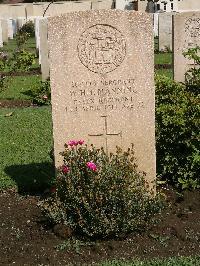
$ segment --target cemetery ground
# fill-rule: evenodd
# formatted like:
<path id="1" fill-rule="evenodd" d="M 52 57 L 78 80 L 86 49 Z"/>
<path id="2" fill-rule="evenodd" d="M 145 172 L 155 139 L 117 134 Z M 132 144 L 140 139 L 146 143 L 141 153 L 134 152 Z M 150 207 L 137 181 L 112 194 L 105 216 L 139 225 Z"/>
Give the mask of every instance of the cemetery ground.
<path id="1" fill-rule="evenodd" d="M 37 71 L 38 66 L 37 61 L 32 73 L 22 73 L 18 76 L 14 73 L 6 77 L 6 88 L 0 94 L 0 195 L 0 234 L 1 238 L 0 247 L 0 265 L 88 265 L 92 264 L 115 265 L 200 265 L 200 191 L 196 190 L 179 193 L 169 186 L 165 185 L 158 188 L 165 194 L 167 205 L 161 215 L 156 218 L 157 223 L 143 232 L 139 232 L 117 238 L 93 241 L 75 236 L 65 239 L 66 231 L 64 227 L 53 227 L 47 224 L 37 205 L 38 201 L 51 194 L 51 184 L 54 177 L 53 163 L 51 157 L 51 151 L 53 144 L 52 133 L 51 106 L 40 106 L 33 104 L 30 90 L 39 86 L 41 78 Z M 156 54 L 155 63 L 171 65 L 171 53 Z M 172 70 L 165 67 L 155 72 L 171 77 Z M 15 48 L 15 40 L 10 42 L 4 49 L 10 52 Z M 34 40 L 30 40 L 27 45 L 28 49 L 35 49 Z"/>

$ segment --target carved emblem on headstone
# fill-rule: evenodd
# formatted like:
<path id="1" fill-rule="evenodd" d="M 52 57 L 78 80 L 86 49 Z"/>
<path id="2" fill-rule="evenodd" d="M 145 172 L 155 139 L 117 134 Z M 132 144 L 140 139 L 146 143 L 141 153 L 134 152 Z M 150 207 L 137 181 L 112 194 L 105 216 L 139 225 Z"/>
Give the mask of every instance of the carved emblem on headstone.
<path id="1" fill-rule="evenodd" d="M 118 67 L 123 61 L 125 57 L 126 53 L 126 44 L 125 39 L 121 32 L 115 28 L 109 25 L 97 24 L 87 29 L 81 36 L 79 40 L 77 50 L 78 48 L 78 55 L 80 60 L 82 64 L 90 70 L 96 73 L 104 74 L 112 71 Z"/>

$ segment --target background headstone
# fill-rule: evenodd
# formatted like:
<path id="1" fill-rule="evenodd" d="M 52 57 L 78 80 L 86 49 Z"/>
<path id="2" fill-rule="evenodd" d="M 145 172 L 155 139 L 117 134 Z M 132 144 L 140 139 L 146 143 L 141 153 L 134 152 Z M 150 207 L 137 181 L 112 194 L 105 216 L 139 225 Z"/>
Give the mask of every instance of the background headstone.
<path id="1" fill-rule="evenodd" d="M 187 59 L 183 56 L 183 52 L 188 50 L 189 48 L 193 48 L 197 46 L 200 46 L 200 12 L 187 12 L 185 13 L 178 14 L 175 16 L 173 16 L 173 59 L 174 79 L 177 81 L 184 82 L 185 80 L 185 72 L 194 66 L 192 61 Z"/>
<path id="2" fill-rule="evenodd" d="M 0 47 L 3 47 L 3 37 L 2 26 L 1 19 L 0 21 Z"/>
<path id="3" fill-rule="evenodd" d="M 106 151 L 116 151 L 116 144 L 126 150 L 133 142 L 139 170 L 147 172 L 147 181 L 153 181 L 156 175 L 155 164 L 155 112 L 154 103 L 155 99 L 154 90 L 153 25 L 152 17 L 147 14 L 138 12 L 113 10 L 100 10 L 98 11 L 91 11 L 70 13 L 64 16 L 49 18 L 48 27 L 48 33 L 50 53 L 50 73 L 52 100 L 53 127 L 55 162 L 57 168 L 62 162 L 62 158 L 59 154 L 64 148 L 66 141 L 72 139 L 84 139 L 88 144 L 92 143 L 98 147 L 103 146 Z"/>
<path id="4" fill-rule="evenodd" d="M 17 20 L 17 30 L 19 30 L 25 23 L 26 25 L 27 20 L 26 17 L 18 17 Z"/>
<path id="5" fill-rule="evenodd" d="M 92 8 L 93 10 L 108 9 L 113 9 L 113 1 L 111 0 L 95 0 L 97 1 L 92 1 Z"/>
<path id="6" fill-rule="evenodd" d="M 17 32 L 17 19 L 12 19 L 13 35 L 15 36 Z"/>
<path id="7" fill-rule="evenodd" d="M 160 13 L 159 16 L 158 31 L 159 29 L 158 37 L 159 35 L 159 51 L 164 51 L 167 49 L 173 50 L 172 49 L 172 13 Z"/>
<path id="8" fill-rule="evenodd" d="M 43 81 L 47 80 L 49 77 L 49 57 L 48 40 L 48 35 L 47 31 L 48 27 L 47 23 L 47 19 L 43 19 L 39 21 L 39 36 L 40 34 L 39 42 L 40 40 L 39 50 L 41 66 L 42 78 Z"/>
<path id="9" fill-rule="evenodd" d="M 7 19 L 8 27 L 8 37 L 9 39 L 13 39 L 14 34 L 13 29 L 13 23 L 12 19 Z"/>
<path id="10" fill-rule="evenodd" d="M 1 20 L 2 32 L 2 36 L 3 42 L 8 42 L 8 24 L 7 19 L 3 19 Z"/>
<path id="11" fill-rule="evenodd" d="M 35 32 L 36 48 L 39 52 L 40 50 L 40 36 L 39 32 L 40 28 L 39 27 L 40 20 L 47 19 L 43 17 L 36 17 L 34 22 Z M 39 64 L 41 64 L 41 60 L 40 53 L 39 54 Z"/>
<path id="12" fill-rule="evenodd" d="M 116 5 L 116 9 L 123 10 L 133 10 L 133 1 L 129 0 L 116 0 L 115 5 Z"/>
<path id="13" fill-rule="evenodd" d="M 158 37 L 158 27 L 159 13 L 154 13 L 153 16 L 154 32 L 154 37 Z"/>

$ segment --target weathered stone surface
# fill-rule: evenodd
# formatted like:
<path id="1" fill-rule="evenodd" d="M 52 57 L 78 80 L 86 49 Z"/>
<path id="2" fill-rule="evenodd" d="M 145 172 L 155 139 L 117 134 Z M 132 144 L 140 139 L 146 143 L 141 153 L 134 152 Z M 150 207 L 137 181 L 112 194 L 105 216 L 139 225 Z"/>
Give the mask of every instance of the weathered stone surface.
<path id="1" fill-rule="evenodd" d="M 200 12 L 185 12 L 187 13 L 178 14 L 175 16 L 173 16 L 173 48 L 174 46 L 173 53 L 173 59 L 174 79 L 178 81 L 184 82 L 185 78 L 185 72 L 190 68 L 194 66 L 192 61 L 187 59 L 183 56 L 183 52 L 188 50 L 188 48 L 193 48 L 197 46 L 200 46 Z"/>
<path id="2" fill-rule="evenodd" d="M 8 24 L 7 19 L 2 19 L 1 22 L 2 32 L 2 36 L 3 42 L 8 42 Z"/>
<path id="3" fill-rule="evenodd" d="M 153 15 L 153 19 L 154 31 L 154 37 L 158 37 L 158 26 L 159 14 L 158 13 L 154 13 Z"/>
<path id="4" fill-rule="evenodd" d="M 48 26 L 47 23 L 47 19 L 43 19 L 39 21 L 39 35 L 40 35 L 39 39 L 40 43 L 39 48 L 39 53 L 41 65 L 42 79 L 44 81 L 48 79 L 49 77 L 49 58 L 48 41 L 48 37 L 47 30 Z"/>
<path id="5" fill-rule="evenodd" d="M 12 19 L 7 19 L 8 27 L 8 37 L 9 39 L 13 39 L 14 32 L 13 29 L 13 23 Z"/>
<path id="6" fill-rule="evenodd" d="M 160 14 L 159 15 L 158 31 L 159 41 L 159 51 L 164 51 L 168 49 L 172 50 L 172 13 L 162 13 Z"/>
<path id="7" fill-rule="evenodd" d="M 2 26 L 1 19 L 0 21 L 0 47 L 3 47 L 3 37 Z"/>
<path id="8" fill-rule="evenodd" d="M 154 99 L 154 74 L 152 17 L 144 13 L 130 11 L 126 12 L 117 10 L 100 10 L 96 11 L 76 12 L 64 16 L 48 18 L 48 33 L 50 53 L 50 72 L 52 100 L 53 125 L 55 160 L 56 168 L 62 163 L 62 158 L 59 154 L 64 148 L 64 143 L 71 139 L 84 139 L 88 144 L 92 143 L 99 147 L 103 146 L 108 151 L 116 151 L 116 144 L 126 150 L 134 142 L 135 150 L 135 155 L 140 170 L 146 172 L 148 182 L 155 179 L 155 146 Z"/>

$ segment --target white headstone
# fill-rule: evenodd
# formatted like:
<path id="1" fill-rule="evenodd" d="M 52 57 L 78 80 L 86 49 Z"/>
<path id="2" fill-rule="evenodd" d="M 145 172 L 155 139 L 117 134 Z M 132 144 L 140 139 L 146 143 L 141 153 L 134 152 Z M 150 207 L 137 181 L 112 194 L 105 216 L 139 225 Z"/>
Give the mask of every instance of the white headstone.
<path id="1" fill-rule="evenodd" d="M 146 179 L 150 182 L 155 180 L 155 102 L 154 79 L 153 40 L 153 17 L 143 12 L 126 12 L 118 10 L 94 10 L 96 11 L 72 12 L 64 16 L 52 17 L 48 19 L 48 33 L 50 53 L 50 71 L 52 102 L 54 149 L 56 167 L 62 164 L 62 158 L 59 154 L 63 149 L 67 139 L 83 139 L 89 144 L 93 143 L 97 147 L 103 146 L 107 152 L 116 150 L 117 145 L 125 150 L 134 142 L 135 156 L 140 170 L 147 173 Z"/>
<path id="2" fill-rule="evenodd" d="M 3 47 L 3 37 L 2 26 L 1 19 L 0 21 L 0 47 Z"/>
<path id="3" fill-rule="evenodd" d="M 15 36 L 17 32 L 17 19 L 12 19 L 13 35 Z"/>
<path id="4" fill-rule="evenodd" d="M 196 46 L 200 46 L 200 12 L 183 12 L 185 13 L 178 14 L 174 16 L 173 17 L 173 61 L 174 79 L 177 81 L 184 82 L 185 80 L 185 74 L 189 69 L 194 67 L 194 61 L 184 57 L 182 52 L 186 52 L 189 48 L 195 48 Z"/>
<path id="5" fill-rule="evenodd" d="M 154 37 L 158 37 L 158 27 L 159 13 L 154 13 L 153 15 L 154 29 Z"/>
<path id="6" fill-rule="evenodd" d="M 13 29 L 13 23 L 12 19 L 7 19 L 8 25 L 8 37 L 9 39 L 13 39 L 14 34 Z"/>
<path id="7" fill-rule="evenodd" d="M 172 14 L 174 13 L 160 13 L 159 16 L 159 51 L 164 51 L 167 49 L 173 50 L 172 49 Z"/>
<path id="8" fill-rule="evenodd" d="M 48 35 L 47 30 L 48 28 L 47 19 L 41 19 L 39 22 L 39 36 L 40 34 L 39 41 L 40 42 L 39 49 L 39 56 L 41 64 L 42 80 L 44 81 L 48 79 L 49 77 L 50 72 L 49 65 L 49 57 L 48 40 Z"/>
<path id="9" fill-rule="evenodd" d="M 7 19 L 3 19 L 1 20 L 2 30 L 3 42 L 8 42 L 8 24 Z"/>
<path id="10" fill-rule="evenodd" d="M 131 0 L 116 0 L 116 7 L 114 8 L 121 10 L 133 10 L 133 1 Z"/>

